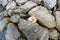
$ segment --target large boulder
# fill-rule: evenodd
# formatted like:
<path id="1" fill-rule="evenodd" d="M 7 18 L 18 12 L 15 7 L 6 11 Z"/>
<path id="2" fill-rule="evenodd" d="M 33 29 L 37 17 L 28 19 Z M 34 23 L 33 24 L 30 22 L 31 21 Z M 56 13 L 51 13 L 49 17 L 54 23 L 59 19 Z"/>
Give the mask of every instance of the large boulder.
<path id="1" fill-rule="evenodd" d="M 34 16 L 38 19 L 39 23 L 49 28 L 54 28 L 56 26 L 55 19 L 53 15 L 50 14 L 52 13 L 45 8 L 41 6 L 38 6 L 34 8 L 30 11 L 29 12 L 28 14 L 32 16 Z"/>
<path id="2" fill-rule="evenodd" d="M 20 19 L 19 24 L 18 22 L 18 26 L 22 33 L 26 36 L 27 40 L 37 40 L 35 39 L 44 40 L 48 40 L 49 36 L 49 33 L 47 29 L 42 27 L 43 26 L 40 26 L 36 23 L 32 23 L 23 19 Z"/>

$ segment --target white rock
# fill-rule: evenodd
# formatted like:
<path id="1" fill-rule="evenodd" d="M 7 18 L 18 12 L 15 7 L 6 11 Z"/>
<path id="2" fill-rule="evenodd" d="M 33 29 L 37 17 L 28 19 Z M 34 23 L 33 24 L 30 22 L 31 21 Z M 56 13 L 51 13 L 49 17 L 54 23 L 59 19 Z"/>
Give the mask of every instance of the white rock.
<path id="1" fill-rule="evenodd" d="M 26 3 L 28 0 L 16 0 L 16 3 L 19 5 Z"/>
<path id="2" fill-rule="evenodd" d="M 18 21 L 20 18 L 21 17 L 17 14 L 14 14 L 14 15 L 10 17 L 10 21 L 12 21 L 14 23 L 18 23 Z"/>
<path id="3" fill-rule="evenodd" d="M 16 5 L 15 1 L 11 1 L 7 4 L 6 9 L 6 10 L 13 9 L 17 6 Z"/>
<path id="4" fill-rule="evenodd" d="M 33 8 L 28 14 L 32 16 L 35 16 L 38 20 L 40 23 L 41 24 L 42 24 L 49 28 L 54 28 L 56 25 L 54 16 L 52 16 L 50 12 L 45 8 L 41 6 L 36 6 L 38 7 Z"/>
<path id="5" fill-rule="evenodd" d="M 57 24 L 56 28 L 60 31 L 60 11 L 56 11 L 54 14 L 56 19 L 56 24 Z"/>
<path id="6" fill-rule="evenodd" d="M 7 27 L 9 20 L 9 18 L 2 18 L 4 19 L 0 20 L 0 32 L 1 32 Z"/>
<path id="7" fill-rule="evenodd" d="M 56 4 L 57 0 L 43 0 L 44 6 L 48 8 L 48 9 L 52 9 Z"/>
<path id="8" fill-rule="evenodd" d="M 21 35 L 18 30 L 16 25 L 12 23 L 9 23 L 7 27 L 6 36 L 5 34 L 6 40 L 16 40 L 19 39 L 17 38 L 21 36 Z"/>
<path id="9" fill-rule="evenodd" d="M 28 18 L 28 21 L 32 23 L 36 23 L 37 21 L 37 19 L 33 16 L 32 16 Z"/>

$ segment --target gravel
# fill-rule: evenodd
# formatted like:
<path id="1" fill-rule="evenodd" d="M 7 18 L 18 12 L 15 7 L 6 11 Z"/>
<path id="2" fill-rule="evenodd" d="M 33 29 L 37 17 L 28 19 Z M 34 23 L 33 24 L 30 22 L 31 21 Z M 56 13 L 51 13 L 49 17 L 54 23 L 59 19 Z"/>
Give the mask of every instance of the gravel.
<path id="1" fill-rule="evenodd" d="M 60 40 L 60 0 L 0 0 L 0 40 Z"/>

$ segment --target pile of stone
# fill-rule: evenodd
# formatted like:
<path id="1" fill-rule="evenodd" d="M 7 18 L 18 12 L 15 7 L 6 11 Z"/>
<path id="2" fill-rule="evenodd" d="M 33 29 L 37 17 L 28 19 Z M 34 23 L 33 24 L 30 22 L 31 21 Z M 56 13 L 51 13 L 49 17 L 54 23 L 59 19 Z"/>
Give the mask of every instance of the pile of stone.
<path id="1" fill-rule="evenodd" d="M 0 0 L 0 40 L 60 40 L 60 0 Z"/>

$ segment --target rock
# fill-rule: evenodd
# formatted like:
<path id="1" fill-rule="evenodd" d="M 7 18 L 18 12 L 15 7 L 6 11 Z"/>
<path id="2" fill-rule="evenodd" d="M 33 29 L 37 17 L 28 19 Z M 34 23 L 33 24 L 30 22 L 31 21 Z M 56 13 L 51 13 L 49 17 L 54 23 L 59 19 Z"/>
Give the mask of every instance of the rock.
<path id="1" fill-rule="evenodd" d="M 0 0 L 0 5 L 1 3 L 4 8 L 7 4 L 8 2 L 8 0 Z"/>
<path id="2" fill-rule="evenodd" d="M 33 16 L 32 16 L 28 18 L 28 22 L 29 21 L 32 23 L 36 23 L 37 21 L 37 19 Z"/>
<path id="3" fill-rule="evenodd" d="M 14 23 L 18 23 L 18 21 L 20 18 L 21 17 L 17 14 L 14 14 L 14 15 L 10 17 L 10 21 Z"/>
<path id="4" fill-rule="evenodd" d="M 13 9 L 17 6 L 16 5 L 15 1 L 11 1 L 7 4 L 6 9 L 7 10 Z"/>
<path id="5" fill-rule="evenodd" d="M 52 9 L 56 4 L 57 0 L 43 0 L 44 6 L 49 9 Z"/>
<path id="6" fill-rule="evenodd" d="M 9 0 L 3 0 L 2 2 L 2 6 L 5 7 L 7 5 L 8 1 Z"/>
<path id="7" fill-rule="evenodd" d="M 60 5 L 60 0 L 56 1 L 58 2 L 58 5 Z"/>
<path id="8" fill-rule="evenodd" d="M 60 0 L 57 1 L 58 5 L 57 3 L 58 7 L 58 10 L 60 10 Z"/>
<path id="9" fill-rule="evenodd" d="M 4 11 L 0 12 L 0 20 L 6 16 L 8 16 L 7 11 Z"/>
<path id="10" fill-rule="evenodd" d="M 50 31 L 49 35 L 50 39 L 57 40 L 58 40 L 58 34 L 57 30 L 53 29 L 48 30 Z"/>
<path id="11" fill-rule="evenodd" d="M 7 10 L 9 16 L 12 16 L 14 14 L 13 10 Z"/>
<path id="12" fill-rule="evenodd" d="M 19 15 L 23 18 L 28 17 L 28 15 L 26 14 L 21 14 Z"/>
<path id="13" fill-rule="evenodd" d="M 26 36 L 27 40 L 34 40 L 39 39 L 43 40 L 44 37 L 44 40 L 48 39 L 47 34 L 48 36 L 48 30 L 44 28 L 36 23 L 32 23 L 23 19 L 20 19 L 19 23 L 18 24 L 19 29 L 20 29 L 25 36 Z"/>
<path id="14" fill-rule="evenodd" d="M 37 5 L 35 2 L 29 1 L 23 5 L 19 8 L 14 10 L 15 13 L 25 13 L 29 11 L 29 10 Z"/>
<path id="15" fill-rule="evenodd" d="M 18 30 L 16 25 L 12 24 L 14 23 L 9 23 L 7 27 L 7 31 L 5 36 L 6 38 L 6 40 L 16 40 L 19 39 L 17 38 L 21 36 L 21 35 Z"/>
<path id="16" fill-rule="evenodd" d="M 42 33 L 40 31 L 41 37 L 39 40 L 49 40 L 49 33 L 48 29 L 44 29 Z"/>
<path id="17" fill-rule="evenodd" d="M 6 30 L 6 28 L 4 31 L 0 32 L 0 40 L 6 40 L 5 36 Z"/>
<path id="18" fill-rule="evenodd" d="M 16 0 L 16 3 L 19 5 L 26 3 L 28 0 Z"/>
<path id="19" fill-rule="evenodd" d="M 56 19 L 56 26 L 57 24 L 56 28 L 56 30 L 57 28 L 59 32 L 60 30 L 60 11 L 56 11 L 54 14 Z"/>
<path id="20" fill-rule="evenodd" d="M 52 16 L 50 12 L 45 8 L 41 6 L 36 6 L 38 7 L 33 8 L 28 14 L 32 16 L 34 16 L 38 19 L 39 23 L 49 28 L 54 28 L 56 25 L 54 16 Z"/>
<path id="21" fill-rule="evenodd" d="M 1 5 L 0 8 L 0 12 L 4 11 L 4 9 Z"/>
<path id="22" fill-rule="evenodd" d="M 2 0 L 0 0 L 0 4 L 2 4 Z"/>
<path id="23" fill-rule="evenodd" d="M 58 33 L 58 40 L 60 40 L 60 33 Z"/>
<path id="24" fill-rule="evenodd" d="M 30 0 L 37 3 L 38 4 L 40 4 L 42 0 Z"/>
<path id="25" fill-rule="evenodd" d="M 0 20 L 0 32 L 1 32 L 7 27 L 9 20 L 9 18 L 2 18 L 4 19 Z"/>

